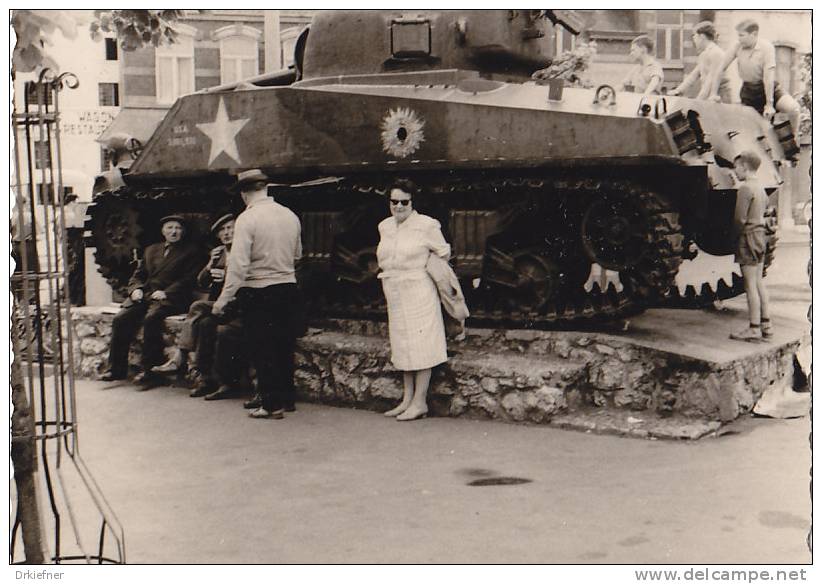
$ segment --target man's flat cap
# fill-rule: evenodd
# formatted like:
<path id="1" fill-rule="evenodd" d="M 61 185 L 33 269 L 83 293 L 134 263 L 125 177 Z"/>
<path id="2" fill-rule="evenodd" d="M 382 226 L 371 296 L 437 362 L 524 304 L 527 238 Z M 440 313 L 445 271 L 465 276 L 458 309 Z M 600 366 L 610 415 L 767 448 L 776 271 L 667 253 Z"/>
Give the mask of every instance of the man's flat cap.
<path id="1" fill-rule="evenodd" d="M 168 215 L 164 217 L 160 220 L 160 224 L 161 228 L 166 222 L 175 221 L 179 223 L 184 227 L 186 226 L 186 220 L 181 215 L 174 214 Z"/>
<path id="2" fill-rule="evenodd" d="M 221 228 L 224 225 L 229 221 L 235 220 L 234 214 L 229 213 L 222 216 L 215 221 L 209 230 L 215 235 Z"/>

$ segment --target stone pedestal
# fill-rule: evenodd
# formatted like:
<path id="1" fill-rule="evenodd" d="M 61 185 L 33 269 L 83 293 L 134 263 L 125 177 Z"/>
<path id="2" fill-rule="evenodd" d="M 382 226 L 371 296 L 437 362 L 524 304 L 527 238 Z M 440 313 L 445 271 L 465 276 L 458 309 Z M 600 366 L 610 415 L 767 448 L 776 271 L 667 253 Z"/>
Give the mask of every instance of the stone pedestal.
<path id="1" fill-rule="evenodd" d="M 794 373 L 794 357 L 801 342 L 786 337 L 772 343 L 735 345 L 723 360 L 711 359 L 709 355 L 663 350 L 646 340 L 598 332 L 469 329 L 465 342 L 449 343 L 449 362 L 434 369 L 429 397 L 430 415 L 496 419 L 511 422 L 548 423 L 577 429 L 619 433 L 633 436 L 695 438 L 716 430 L 724 423 L 750 412 L 763 392 L 775 385 L 791 385 Z M 333 320 L 320 323 L 298 342 L 295 379 L 300 400 L 383 411 L 395 405 L 402 397 L 402 373 L 392 368 L 385 322 Z M 98 309 L 74 308 L 75 370 L 78 376 L 96 378 L 105 367 L 112 319 L 117 308 Z M 173 349 L 184 316 L 168 317 L 164 339 L 168 353 Z M 134 343 L 130 360 L 139 363 L 139 343 Z"/>

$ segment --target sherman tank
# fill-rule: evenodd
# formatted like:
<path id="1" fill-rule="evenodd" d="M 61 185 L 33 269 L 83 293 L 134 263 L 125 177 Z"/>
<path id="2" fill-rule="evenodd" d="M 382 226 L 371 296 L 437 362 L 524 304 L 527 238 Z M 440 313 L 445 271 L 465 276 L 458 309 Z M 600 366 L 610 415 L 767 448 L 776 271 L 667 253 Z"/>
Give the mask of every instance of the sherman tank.
<path id="1" fill-rule="evenodd" d="M 120 136 L 128 162 L 98 178 L 89 226 L 101 270 L 116 289 L 126 282 L 141 247 L 157 239 L 157 219 L 170 212 L 186 214 L 202 223 L 227 210 L 240 211 L 241 203 L 226 191 L 237 171 L 259 167 L 271 177 L 270 194 L 299 214 L 305 247 L 299 278 L 314 314 L 379 319 L 383 309 L 376 264 L 377 223 L 388 215 L 387 188 L 396 177 L 412 178 L 426 194 L 415 203 L 418 210 L 438 219 L 452 248 L 452 262 L 476 322 L 505 327 L 541 327 L 587 319 L 618 317 L 669 301 L 697 303 L 742 293 L 741 278 L 729 270 L 736 186 L 731 163 L 742 150 L 755 150 L 763 160 L 757 177 L 770 194 L 780 186 L 778 167 L 794 143 L 786 124 L 775 128 L 750 108 L 679 97 L 644 96 L 605 85 L 567 88 L 560 79 L 536 80 L 531 75 L 552 63 L 545 30 L 557 25 L 579 34 L 578 19 L 559 10 L 426 11 L 319 12 L 297 42 L 294 68 L 187 95 L 177 100 L 145 146 Z"/>

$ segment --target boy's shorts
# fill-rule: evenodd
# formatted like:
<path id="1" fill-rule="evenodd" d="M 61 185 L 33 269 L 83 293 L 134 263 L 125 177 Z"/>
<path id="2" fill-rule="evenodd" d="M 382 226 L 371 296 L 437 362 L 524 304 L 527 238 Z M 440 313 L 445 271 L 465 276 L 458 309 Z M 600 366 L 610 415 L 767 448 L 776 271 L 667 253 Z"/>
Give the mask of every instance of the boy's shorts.
<path id="1" fill-rule="evenodd" d="M 766 98 L 764 84 L 763 82 L 754 83 L 744 82 L 740 90 L 740 100 L 742 104 L 752 107 L 761 115 L 763 115 Z M 775 82 L 774 87 L 773 101 L 774 107 L 784 94 L 778 82 Z"/>
<path id="2" fill-rule="evenodd" d="M 742 266 L 756 265 L 763 262 L 767 244 L 765 228 L 763 227 L 744 232 L 739 237 L 735 254 L 735 262 Z"/>

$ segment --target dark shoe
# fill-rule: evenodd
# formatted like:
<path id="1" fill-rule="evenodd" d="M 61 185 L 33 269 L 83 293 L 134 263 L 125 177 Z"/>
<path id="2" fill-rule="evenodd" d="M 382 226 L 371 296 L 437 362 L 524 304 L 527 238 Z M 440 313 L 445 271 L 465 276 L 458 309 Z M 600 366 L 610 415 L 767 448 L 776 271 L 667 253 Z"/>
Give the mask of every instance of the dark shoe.
<path id="1" fill-rule="evenodd" d="M 126 380 L 126 376 L 113 373 L 113 372 L 109 371 L 101 376 L 100 380 L 106 382 L 110 382 L 122 380 Z"/>
<path id="2" fill-rule="evenodd" d="M 137 385 L 137 391 L 144 391 L 163 385 L 163 380 L 157 376 L 146 372 L 142 372 L 134 376 L 133 383 Z"/>
<path id="3" fill-rule="evenodd" d="M 758 327 L 747 327 L 741 331 L 730 334 L 730 338 L 735 340 L 751 342 L 761 342 L 763 338 L 760 328 Z"/>
<path id="4" fill-rule="evenodd" d="M 290 402 L 292 403 L 286 403 L 284 407 L 284 411 L 287 412 L 295 412 L 296 410 L 296 406 L 294 402 Z"/>
<path id="5" fill-rule="evenodd" d="M 189 394 L 190 397 L 195 398 L 203 397 L 208 395 L 212 392 L 212 388 L 204 384 L 200 385 L 197 385 Z"/>
<path id="6" fill-rule="evenodd" d="M 209 394 L 205 396 L 205 400 L 210 401 L 223 399 L 228 397 L 233 394 L 233 389 L 226 385 L 221 385 L 218 389 Z"/>
<path id="7" fill-rule="evenodd" d="M 259 409 L 262 405 L 262 400 L 260 394 L 255 394 L 252 399 L 244 402 L 242 406 L 246 409 Z"/>

